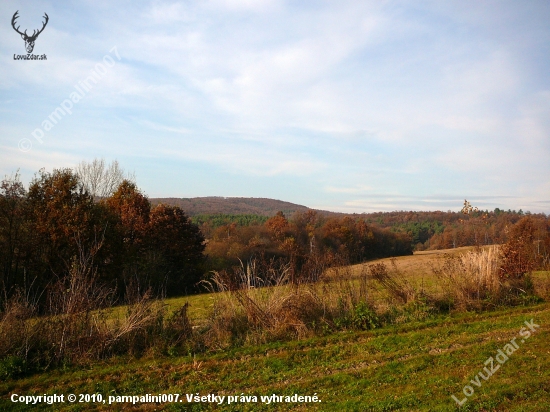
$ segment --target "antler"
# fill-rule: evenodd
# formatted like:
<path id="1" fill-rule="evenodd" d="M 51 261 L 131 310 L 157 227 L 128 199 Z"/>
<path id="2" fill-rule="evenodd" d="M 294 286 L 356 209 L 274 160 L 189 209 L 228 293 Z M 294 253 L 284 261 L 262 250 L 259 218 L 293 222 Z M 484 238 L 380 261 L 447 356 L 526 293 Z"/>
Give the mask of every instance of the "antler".
<path id="1" fill-rule="evenodd" d="M 22 32 L 18 30 L 20 26 L 16 27 L 15 28 L 16 20 L 19 16 L 18 15 L 18 11 L 16 11 L 13 16 L 12 19 L 12 26 L 16 32 L 23 36 L 27 36 L 26 34 L 26 30 L 23 34 Z"/>
<path id="2" fill-rule="evenodd" d="M 16 32 L 23 36 L 24 36 L 29 39 L 34 39 L 43 31 L 47 24 L 49 20 L 49 17 L 46 12 L 44 17 L 45 18 L 45 22 L 43 22 L 43 27 L 37 31 L 35 30 L 34 30 L 32 35 L 28 36 L 27 31 L 26 29 L 25 32 L 18 31 L 20 26 L 15 27 L 16 21 L 16 20 L 19 16 L 18 15 L 18 11 L 16 11 L 13 16 L 12 19 L 12 26 Z"/>
<path id="3" fill-rule="evenodd" d="M 35 29 L 33 32 L 33 35 L 29 37 L 34 38 L 35 38 L 43 31 L 47 24 L 49 20 L 47 13 L 43 13 L 46 15 L 42 17 L 46 18 L 45 19 L 45 23 L 44 21 L 43 26 L 40 30 L 39 29 L 37 33 Z"/>

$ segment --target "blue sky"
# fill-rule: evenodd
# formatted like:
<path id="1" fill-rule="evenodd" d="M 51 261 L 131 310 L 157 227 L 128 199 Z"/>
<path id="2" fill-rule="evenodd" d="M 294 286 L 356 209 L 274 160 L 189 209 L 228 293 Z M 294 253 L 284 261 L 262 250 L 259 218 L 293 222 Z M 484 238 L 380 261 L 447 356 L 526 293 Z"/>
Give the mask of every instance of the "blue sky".
<path id="1" fill-rule="evenodd" d="M 138 185 L 151 197 L 239 196 L 276 198 L 326 210 L 353 212 L 404 210 L 460 210 L 464 199 L 481 208 L 499 208 L 550 213 L 550 1 L 280 1 L 272 0 L 134 1 L 2 1 L 0 8 L 0 173 L 7 176 L 19 169 L 26 183 L 39 168 L 73 167 L 82 160 L 117 159 L 125 169 L 136 173 Z M 36 40 L 34 55 L 47 54 L 47 61 L 14 61 L 14 55 L 25 54 L 24 42 L 9 23 L 18 9 L 20 29 L 40 29 L 44 11 L 49 15 L 49 24 Z M 58 113 L 52 128 L 45 131 L 44 123 L 59 107 L 71 110 Z M 94 69 L 95 81 L 87 80 Z"/>

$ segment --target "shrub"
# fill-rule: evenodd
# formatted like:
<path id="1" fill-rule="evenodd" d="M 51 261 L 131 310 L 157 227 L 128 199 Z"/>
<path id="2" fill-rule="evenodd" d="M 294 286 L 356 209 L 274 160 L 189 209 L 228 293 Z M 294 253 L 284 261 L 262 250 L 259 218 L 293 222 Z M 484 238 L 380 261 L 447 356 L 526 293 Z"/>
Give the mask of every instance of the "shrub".
<path id="1" fill-rule="evenodd" d="M 534 245 L 536 228 L 534 220 L 529 217 L 525 217 L 518 222 L 511 230 L 510 237 L 507 243 L 502 246 L 500 253 L 500 272 L 499 274 L 501 279 L 520 279 L 535 269 L 539 260 L 538 252 Z"/>
<path id="2" fill-rule="evenodd" d="M 375 311 L 365 302 L 360 302 L 353 310 L 351 313 L 351 323 L 355 329 L 363 330 L 374 329 L 380 326 L 380 321 Z"/>
<path id="3" fill-rule="evenodd" d="M 0 379 L 5 380 L 19 377 L 25 373 L 27 369 L 26 360 L 18 356 L 8 356 L 0 361 Z"/>
<path id="4" fill-rule="evenodd" d="M 515 276 L 503 276 L 503 255 L 506 251 L 502 252 L 496 245 L 488 248 L 471 251 L 459 256 L 447 256 L 442 266 L 438 268 L 433 268 L 435 274 L 440 277 L 444 293 L 443 300 L 447 300 L 454 309 L 461 310 L 481 310 L 500 305 L 518 305 L 530 296 L 534 296 L 534 289 L 531 277 L 526 273 L 521 274 L 517 271 Z"/>
<path id="5" fill-rule="evenodd" d="M 392 270 L 393 274 L 390 274 L 387 267 L 384 263 L 380 263 L 369 265 L 368 268 L 369 272 L 375 281 L 376 280 L 388 292 L 391 297 L 402 303 L 406 303 L 415 299 L 417 294 L 415 289 L 409 282 L 405 280 L 401 272 L 397 268 L 395 260 L 392 260 Z"/>
<path id="6" fill-rule="evenodd" d="M 167 317 L 164 303 L 153 298 L 151 289 L 142 294 L 128 293 L 132 298 L 127 307 L 127 312 L 121 320 L 109 319 L 109 309 L 114 303 L 112 290 L 102 286 L 90 268 L 90 260 L 81 256 L 80 260 L 74 260 L 69 273 L 55 282 L 47 292 L 47 312 L 39 316 L 35 305 L 29 299 L 29 295 L 19 291 L 5 302 L 0 319 L 0 376 L 7 378 L 15 377 L 25 372 L 63 365 L 80 364 L 117 355 L 141 356 L 149 351 L 164 352 L 183 345 L 192 337 L 192 327 L 187 316 L 187 304 Z"/>

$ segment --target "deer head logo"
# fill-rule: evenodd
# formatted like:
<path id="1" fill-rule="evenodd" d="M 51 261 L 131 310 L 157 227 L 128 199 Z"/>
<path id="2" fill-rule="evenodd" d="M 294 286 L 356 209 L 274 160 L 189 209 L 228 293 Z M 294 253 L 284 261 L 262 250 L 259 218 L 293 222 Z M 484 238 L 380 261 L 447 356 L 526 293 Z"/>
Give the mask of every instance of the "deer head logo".
<path id="1" fill-rule="evenodd" d="M 12 26 L 17 33 L 19 33 L 25 42 L 25 46 L 28 54 L 33 52 L 35 41 L 39 34 L 43 31 L 47 24 L 49 20 L 48 14 L 44 13 L 45 22 L 43 23 L 43 27 L 39 30 L 34 30 L 31 36 L 27 35 L 27 30 L 24 32 L 19 31 L 19 26 L 15 27 L 16 21 L 18 17 L 18 11 L 16 11 L 13 16 L 12 21 Z"/>

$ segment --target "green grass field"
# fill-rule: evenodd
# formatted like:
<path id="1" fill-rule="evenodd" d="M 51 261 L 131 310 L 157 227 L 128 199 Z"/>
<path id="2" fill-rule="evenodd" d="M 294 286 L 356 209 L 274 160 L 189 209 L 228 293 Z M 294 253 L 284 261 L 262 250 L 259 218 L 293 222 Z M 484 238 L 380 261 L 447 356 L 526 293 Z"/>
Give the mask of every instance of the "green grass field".
<path id="1" fill-rule="evenodd" d="M 475 392 L 460 409 L 471 411 L 550 411 L 550 332 L 550 304 L 530 306 L 481 314 L 462 314 L 365 332 L 346 332 L 306 340 L 246 347 L 205 355 L 131 361 L 119 359 L 86 367 L 56 371 L 1 383 L 1 410 L 17 410 L 48 409 L 43 405 L 33 407 L 10 402 L 10 394 L 102 394 L 105 399 L 110 395 L 137 395 L 165 393 L 233 395 L 265 395 L 312 395 L 316 393 L 322 402 L 305 404 L 293 403 L 240 403 L 218 406 L 212 404 L 184 402 L 164 405 L 140 404 L 134 410 L 225 410 L 229 411 L 282 410 L 322 410 L 371 411 L 410 410 L 448 411 L 458 409 L 451 395 L 463 399 L 462 389 L 484 366 L 485 361 L 516 336 L 526 320 L 533 319 L 540 327 L 539 331 L 521 344 L 515 353 L 479 388 L 474 386 Z M 128 404 L 55 404 L 55 410 L 128 410 Z"/>
<path id="2" fill-rule="evenodd" d="M 347 331 L 302 340 L 236 347 L 222 351 L 173 357 L 151 355 L 142 359 L 117 358 L 84 366 L 53 370 L 46 373 L 0 382 L 0 411 L 51 410 L 85 411 L 89 410 L 196 411 L 218 410 L 229 411 L 287 410 L 308 411 L 425 411 L 550 411 L 550 302 L 536 305 L 506 308 L 484 313 L 457 313 L 435 316 L 420 322 L 410 322 L 362 332 Z M 108 403 L 108 397 L 141 395 L 179 394 L 178 403 Z M 423 268 L 433 256 L 422 254 L 398 259 L 401 269 L 412 277 L 429 276 Z M 212 303 L 212 295 L 202 295 L 167 301 L 172 308 L 189 300 L 193 319 L 200 319 Z M 28 405 L 9 401 L 12 394 L 23 395 L 64 394 L 65 402 L 49 406 L 44 404 Z M 518 349 L 501 365 L 494 359 L 494 374 L 486 380 L 480 379 L 478 373 L 483 371 L 489 358 L 495 357 L 515 337 Z M 262 402 L 261 396 L 317 395 L 321 402 Z M 225 396 L 223 404 L 203 402 L 188 402 L 185 394 Z M 540 327 L 529 337 L 519 335 L 521 329 L 531 319 Z M 101 394 L 105 402 L 78 402 L 80 394 Z M 67 394 L 77 394 L 77 403 L 68 403 Z M 252 402 L 240 402 L 240 396 L 248 396 Z M 452 395 L 459 401 L 466 400 L 459 409 Z M 546 277 L 549 273 L 539 273 L 538 277 Z M 236 398 L 228 405 L 228 396 Z"/>

